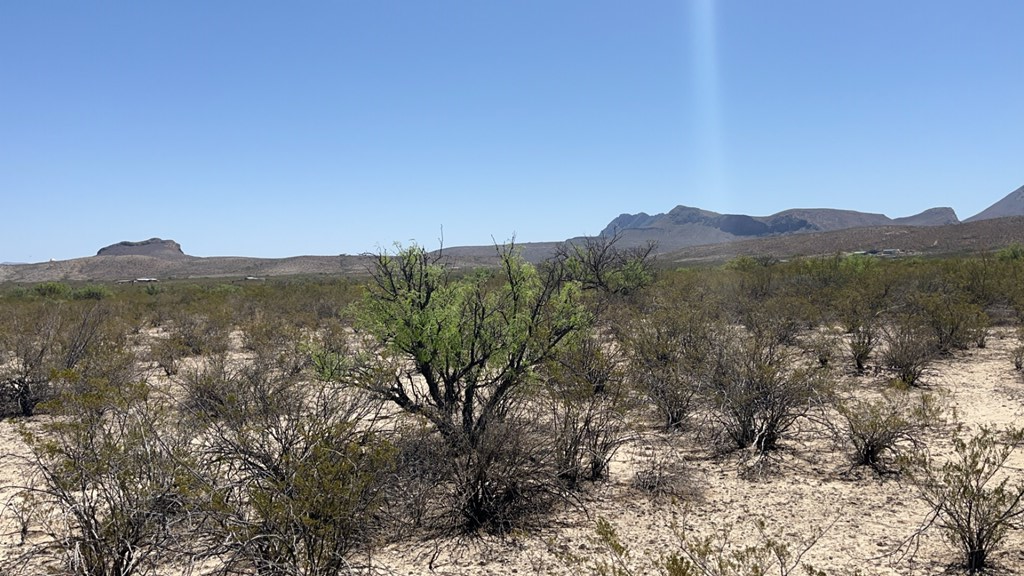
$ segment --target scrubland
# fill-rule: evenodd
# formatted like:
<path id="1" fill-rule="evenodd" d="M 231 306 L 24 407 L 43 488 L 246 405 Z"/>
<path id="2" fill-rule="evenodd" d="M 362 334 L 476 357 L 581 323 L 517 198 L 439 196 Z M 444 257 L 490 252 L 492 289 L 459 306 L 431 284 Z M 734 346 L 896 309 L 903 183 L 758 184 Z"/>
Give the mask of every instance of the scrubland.
<path id="1" fill-rule="evenodd" d="M 455 270 L 418 246 L 379 256 L 367 277 L 107 286 L 52 283 L 0 287 L 0 455 L 0 566 L 9 574 L 608 574 L 727 575 L 1024 573 L 1022 415 L 1024 411 L 1024 252 L 1018 246 L 978 257 L 925 260 L 847 256 L 779 261 L 769 257 L 741 257 L 715 268 L 665 270 L 643 249 L 619 250 L 613 240 L 595 240 L 563 248 L 546 264 L 529 265 L 504 246 L 500 267 Z"/>

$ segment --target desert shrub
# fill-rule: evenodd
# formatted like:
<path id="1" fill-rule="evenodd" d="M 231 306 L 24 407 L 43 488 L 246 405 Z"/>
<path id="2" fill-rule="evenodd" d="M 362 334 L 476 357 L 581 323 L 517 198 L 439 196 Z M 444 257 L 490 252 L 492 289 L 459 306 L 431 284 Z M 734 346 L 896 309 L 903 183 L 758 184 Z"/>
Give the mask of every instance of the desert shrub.
<path id="1" fill-rule="evenodd" d="M 628 427 L 625 419 L 628 408 L 627 396 L 617 359 L 594 336 L 588 336 L 568 347 L 546 366 L 546 392 L 551 414 L 552 436 L 554 440 L 554 459 L 558 476 L 572 488 L 582 481 L 597 481 L 607 477 L 611 460 L 617 450 L 628 438 Z"/>
<path id="2" fill-rule="evenodd" d="M 214 354 L 226 352 L 229 346 L 230 325 L 225 317 L 218 315 L 195 314 L 186 312 L 177 315 L 168 330 L 170 339 L 176 343 L 189 355 L 196 356 L 208 354 Z"/>
<path id="3" fill-rule="evenodd" d="M 775 287 L 778 260 L 770 256 L 739 256 L 729 261 L 725 266 L 725 270 L 731 273 L 733 278 L 732 287 L 736 292 L 737 301 L 750 302 L 758 302 L 767 298 L 772 294 Z"/>
<path id="4" fill-rule="evenodd" d="M 1018 242 L 1015 242 L 997 251 L 996 256 L 1000 261 L 1019 261 L 1024 260 L 1024 245 Z"/>
<path id="5" fill-rule="evenodd" d="M 852 466 L 869 466 L 879 473 L 889 472 L 902 457 L 914 450 L 922 447 L 922 435 L 927 429 L 943 423 L 942 408 L 934 395 L 924 394 L 915 397 L 904 391 L 885 391 L 879 399 L 868 400 L 852 398 L 839 402 L 837 406 L 838 422 L 833 426 L 847 450 Z"/>
<path id="6" fill-rule="evenodd" d="M 713 417 L 722 432 L 734 448 L 751 448 L 759 455 L 764 455 L 773 450 L 799 419 L 805 416 L 818 400 L 826 393 L 828 382 L 826 371 L 801 367 L 792 353 L 770 339 L 766 342 L 748 334 L 730 333 L 725 335 L 716 350 L 716 363 L 709 380 L 705 396 Z"/>
<path id="7" fill-rule="evenodd" d="M 415 245 L 394 255 L 378 255 L 368 295 L 360 305 L 360 329 L 368 338 L 363 345 L 380 363 L 358 383 L 403 411 L 427 420 L 451 450 L 452 511 L 461 521 L 456 523 L 466 530 L 491 529 L 502 531 L 515 526 L 517 514 L 535 511 L 537 502 L 552 489 L 552 461 L 538 445 L 534 418 L 522 417 L 522 405 L 529 385 L 536 382 L 536 371 L 555 356 L 568 338 L 588 325 L 589 315 L 580 303 L 580 288 L 559 260 L 536 268 L 524 262 L 510 247 L 500 250 L 502 264 L 498 270 L 483 271 L 460 278 L 439 264 L 438 257 Z"/>
<path id="8" fill-rule="evenodd" d="M 853 328 L 849 336 L 848 345 L 849 352 L 855 368 L 858 372 L 862 372 L 866 369 L 867 363 L 873 353 L 878 341 L 878 330 L 874 323 L 863 323 Z"/>
<path id="9" fill-rule="evenodd" d="M 621 248 L 617 245 L 621 237 L 616 234 L 611 236 L 600 235 L 593 237 L 587 237 L 560 245 L 556 250 L 555 258 L 564 263 L 567 273 L 572 280 L 579 283 L 583 290 L 590 290 L 609 295 L 627 296 L 653 283 L 653 274 L 651 266 L 655 245 L 651 243 L 631 248 Z"/>
<path id="10" fill-rule="evenodd" d="M 775 297 L 761 302 L 752 303 L 748 304 L 742 314 L 742 324 L 755 339 L 767 346 L 778 346 L 795 344 L 797 335 L 801 329 L 802 323 L 797 314 L 786 308 L 782 299 Z"/>
<path id="11" fill-rule="evenodd" d="M 104 286 L 94 285 L 88 285 L 74 290 L 71 294 L 71 298 L 75 300 L 102 300 L 113 296 L 112 290 Z"/>
<path id="12" fill-rule="evenodd" d="M 702 382 L 711 368 L 716 335 L 721 328 L 712 311 L 707 308 L 683 309 L 667 305 L 634 320 L 622 338 L 625 352 L 627 356 L 630 378 L 635 389 L 646 397 L 661 415 L 661 419 L 666 429 L 679 429 L 687 422 Z"/>
<path id="13" fill-rule="evenodd" d="M 181 359 L 192 356 L 224 354 L 228 349 L 230 342 L 230 324 L 223 312 L 210 315 L 182 311 L 173 311 L 166 327 L 166 335 L 155 339 L 150 343 L 149 358 L 160 366 L 169 377 L 177 374 Z"/>
<path id="14" fill-rule="evenodd" d="M 301 346 L 303 336 L 299 327 L 281 317 L 262 313 L 258 311 L 242 324 L 242 340 L 243 348 L 266 361 L 272 361 L 279 367 L 294 373 L 301 371 L 306 365 L 307 357 Z"/>
<path id="15" fill-rule="evenodd" d="M 342 378 L 351 365 L 351 361 L 354 355 L 349 342 L 350 338 L 344 326 L 336 321 L 328 321 L 323 323 L 322 327 L 300 343 L 299 350 L 304 356 L 304 363 L 312 369 L 314 375 L 318 380 L 326 382 L 337 381 Z"/>
<path id="16" fill-rule="evenodd" d="M 989 319 L 980 306 L 963 300 L 955 294 L 931 294 L 919 296 L 917 303 L 924 323 L 932 331 L 932 339 L 940 354 L 948 354 L 957 349 L 965 349 L 974 344 L 984 345 Z"/>
<path id="17" fill-rule="evenodd" d="M 740 545 L 730 540 L 731 526 L 712 536 L 700 537 L 678 529 L 676 535 L 678 542 L 668 553 L 655 558 L 634 559 L 628 543 L 623 541 L 608 520 L 599 517 L 596 528 L 597 549 L 604 555 L 596 559 L 569 555 L 569 561 L 576 566 L 582 565 L 588 573 L 604 576 L 630 576 L 644 574 L 671 576 L 750 576 L 803 574 L 807 576 L 825 576 L 825 573 L 804 562 L 803 557 L 817 542 L 824 532 L 818 531 L 806 539 L 796 540 L 792 536 L 771 534 L 762 520 L 753 521 L 757 536 L 753 544 Z"/>
<path id="18" fill-rule="evenodd" d="M 0 349 L 10 351 L 8 361 L 0 365 L 0 400 L 4 405 L 3 414 L 34 415 L 37 406 L 54 397 L 59 391 L 60 378 L 54 379 L 55 374 L 76 370 L 85 377 L 90 376 L 82 363 L 91 358 L 93 366 L 101 367 L 103 357 L 113 358 L 124 349 L 124 328 L 118 323 L 112 307 L 102 303 L 59 303 L 41 302 L 5 309 L 0 331 Z"/>
<path id="19" fill-rule="evenodd" d="M 1018 371 L 1024 370 L 1024 326 L 1017 328 L 1016 335 L 1016 345 L 1012 351 L 1012 357 L 1014 368 Z"/>
<path id="20" fill-rule="evenodd" d="M 290 374 L 287 367 L 247 362 L 226 373 L 218 368 L 206 375 L 210 380 L 224 379 L 212 387 L 228 393 L 216 396 L 215 418 L 204 412 L 189 420 L 202 430 L 197 445 L 202 466 L 206 521 L 198 536 L 213 545 L 228 572 L 282 575 L 327 575 L 349 570 L 353 553 L 369 545 L 376 526 L 375 518 L 382 505 L 394 449 L 375 424 L 379 405 L 361 392 L 328 382 L 310 388 Z"/>
<path id="21" fill-rule="evenodd" d="M 820 367 L 829 367 L 834 365 L 839 349 L 839 339 L 836 334 L 830 331 L 824 331 L 813 334 L 807 344 L 807 350 L 813 357 Z"/>
<path id="22" fill-rule="evenodd" d="M 884 339 L 886 347 L 882 355 L 882 364 L 894 373 L 894 379 L 905 386 L 916 386 L 920 384 L 920 378 L 934 359 L 937 349 L 932 332 L 915 316 L 906 315 L 894 318 L 892 322 L 883 328 Z"/>
<path id="23" fill-rule="evenodd" d="M 977 434 L 966 440 L 959 434 L 953 438 L 954 456 L 941 465 L 922 453 L 911 459 L 910 477 L 917 489 L 919 497 L 931 510 L 918 536 L 931 526 L 937 526 L 959 554 L 964 567 L 971 573 L 984 570 L 992 565 L 992 555 L 999 550 L 1008 531 L 1021 526 L 1020 519 L 1024 514 L 1024 484 L 1007 470 L 1007 460 L 1024 438 L 1024 431 L 1008 430 L 1000 433 L 991 428 L 983 427 Z"/>
<path id="24" fill-rule="evenodd" d="M 180 387 L 182 392 L 180 400 L 181 410 L 185 413 L 202 420 L 223 418 L 227 414 L 238 388 L 237 380 L 240 376 L 239 368 L 233 369 L 224 354 L 208 356 L 203 363 L 190 366 L 185 370 L 175 372 L 171 379 Z"/>
<path id="25" fill-rule="evenodd" d="M 190 534 L 198 522 L 191 501 L 191 464 L 187 438 L 180 434 L 171 413 L 156 400 L 147 384 L 116 385 L 96 376 L 80 383 L 75 392 L 63 393 L 52 401 L 51 411 L 58 417 L 31 431 L 23 428 L 23 437 L 31 451 L 30 461 L 34 475 L 28 489 L 32 518 L 52 542 L 31 547 L 29 555 L 46 557 L 58 551 L 67 573 L 87 576 L 128 575 L 153 573 L 157 566 L 182 548 L 174 545 L 183 535 Z"/>
<path id="26" fill-rule="evenodd" d="M 36 295 L 43 298 L 54 299 L 67 298 L 71 293 L 71 287 L 64 283 L 51 281 L 38 284 L 32 288 Z"/>

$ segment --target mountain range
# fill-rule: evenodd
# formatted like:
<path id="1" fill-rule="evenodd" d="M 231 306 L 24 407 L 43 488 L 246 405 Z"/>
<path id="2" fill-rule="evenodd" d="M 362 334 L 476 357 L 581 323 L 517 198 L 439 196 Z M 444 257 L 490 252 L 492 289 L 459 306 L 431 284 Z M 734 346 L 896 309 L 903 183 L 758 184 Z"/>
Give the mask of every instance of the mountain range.
<path id="1" fill-rule="evenodd" d="M 892 219 L 883 214 L 833 209 L 790 209 L 768 216 L 724 214 L 681 205 L 663 214 L 620 214 L 601 231 L 602 236 L 617 236 L 622 248 L 654 242 L 661 259 L 678 263 L 716 261 L 742 254 L 769 254 L 782 257 L 887 249 L 935 254 L 975 253 L 999 248 L 1013 242 L 1024 242 L 1024 185 L 981 212 L 961 222 L 950 207 L 931 208 L 913 216 Z M 0 264 L 0 282 L 38 282 L 50 280 L 87 281 L 109 281 L 142 278 L 251 277 L 315 274 L 364 274 L 372 263 L 369 256 L 301 256 L 289 258 L 197 257 L 187 255 L 176 241 L 153 238 L 139 242 L 120 242 L 100 249 L 96 256 L 34 264 Z M 486 265 L 494 262 L 495 248 L 491 245 L 445 248 L 443 253 L 457 265 Z M 548 258 L 562 241 L 520 244 L 524 257 L 534 262 Z"/>

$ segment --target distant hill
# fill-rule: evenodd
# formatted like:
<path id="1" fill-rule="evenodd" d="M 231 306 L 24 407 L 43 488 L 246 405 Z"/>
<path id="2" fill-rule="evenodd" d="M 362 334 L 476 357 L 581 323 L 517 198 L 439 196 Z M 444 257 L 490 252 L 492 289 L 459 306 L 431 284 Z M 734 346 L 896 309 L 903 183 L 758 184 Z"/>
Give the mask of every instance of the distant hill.
<path id="1" fill-rule="evenodd" d="M 864 227 L 805 234 L 795 234 L 689 247 L 663 253 L 658 258 L 663 262 L 687 265 L 706 263 L 719 263 L 741 255 L 769 255 L 780 258 L 819 256 L 839 253 L 896 251 L 900 255 L 949 256 L 979 254 L 993 251 L 1015 243 L 1024 244 L 1024 216 L 1019 216 L 940 226 L 900 226 Z"/>
<path id="2" fill-rule="evenodd" d="M 1021 187 L 1012 192 L 1005 197 L 978 214 L 967 219 L 966 222 L 972 222 L 989 219 L 1016 216 L 1024 216 L 1024 186 Z"/>
<path id="3" fill-rule="evenodd" d="M 623 214 L 611 221 L 601 234 L 607 236 L 618 234 L 623 245 L 637 245 L 652 241 L 657 243 L 661 252 L 670 251 L 691 246 L 716 244 L 748 239 L 859 228 L 897 225 L 916 226 L 939 226 L 960 223 L 952 208 L 934 208 L 910 217 L 892 219 L 882 214 L 832 209 L 793 209 L 762 217 L 734 214 L 723 214 L 681 205 L 664 214 Z"/>
<path id="4" fill-rule="evenodd" d="M 178 243 L 172 240 L 165 240 L 158 238 L 151 239 L 139 242 L 124 241 L 102 248 L 97 252 L 97 256 L 149 256 L 159 258 L 177 258 L 186 256 Z"/>

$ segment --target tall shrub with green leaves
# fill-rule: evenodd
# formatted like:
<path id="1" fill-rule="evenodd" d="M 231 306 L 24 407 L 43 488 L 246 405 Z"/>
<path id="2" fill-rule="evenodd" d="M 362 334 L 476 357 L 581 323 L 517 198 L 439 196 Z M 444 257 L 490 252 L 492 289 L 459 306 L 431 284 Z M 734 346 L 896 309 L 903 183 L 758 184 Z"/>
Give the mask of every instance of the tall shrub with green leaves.
<path id="1" fill-rule="evenodd" d="M 459 277 L 444 265 L 440 255 L 431 254 L 417 245 L 377 257 L 367 298 L 361 303 L 359 326 L 382 361 L 381 368 L 360 384 L 410 414 L 426 419 L 454 452 L 464 457 L 465 465 L 453 475 L 455 493 L 462 495 L 456 506 L 463 528 L 505 528 L 515 523 L 508 512 L 518 507 L 533 489 L 524 492 L 522 484 L 507 477 L 521 472 L 508 459 L 513 456 L 520 463 L 547 457 L 540 452 L 530 456 L 527 439 L 514 437 L 523 419 L 509 417 L 517 412 L 541 365 L 552 359 L 569 338 L 589 325 L 590 315 L 581 302 L 580 284 L 570 281 L 565 263 L 558 260 L 536 267 L 524 261 L 511 246 L 500 250 L 500 267 Z M 519 447 L 515 456 L 505 452 L 503 447 Z"/>

